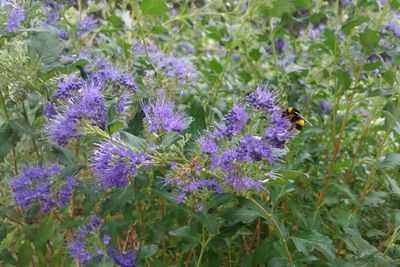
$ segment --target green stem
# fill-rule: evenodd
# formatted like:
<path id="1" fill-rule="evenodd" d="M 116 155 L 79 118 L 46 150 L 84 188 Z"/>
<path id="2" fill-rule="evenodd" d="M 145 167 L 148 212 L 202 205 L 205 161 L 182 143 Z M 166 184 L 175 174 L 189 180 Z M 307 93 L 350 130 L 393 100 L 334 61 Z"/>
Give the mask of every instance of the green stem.
<path id="1" fill-rule="evenodd" d="M 220 75 L 213 87 L 212 86 L 211 93 L 212 95 L 209 103 L 210 103 L 211 106 L 215 106 L 216 101 L 218 98 L 218 96 L 220 89 L 219 89 L 221 85 L 227 71 L 229 63 L 230 63 L 231 57 L 236 45 L 236 40 L 234 36 L 232 42 L 232 43 L 227 55 L 223 69 L 223 70 Z M 251 9 L 251 6 L 249 6 L 241 22 L 238 30 L 237 33 L 238 34 L 240 33 L 245 22 L 246 21 Z M 214 115 L 214 112 L 211 110 L 209 114 L 209 120 L 210 122 Z"/>
<path id="2" fill-rule="evenodd" d="M 261 205 L 254 199 L 251 197 L 248 198 L 263 215 L 261 216 L 271 223 L 277 232 L 284 250 L 290 266 L 294 266 L 287 244 L 286 240 L 283 233 L 282 232 L 278 223 L 273 217 L 273 215 L 271 214 Z"/>
<path id="3" fill-rule="evenodd" d="M 203 225 L 202 232 L 202 234 L 201 249 L 199 257 L 196 264 L 196 267 L 199 267 L 201 263 L 201 262 L 205 249 L 210 241 L 211 241 L 212 237 L 210 234 L 207 238 L 207 240 L 205 236 L 206 232 Z"/>
<path id="4" fill-rule="evenodd" d="M 78 5 L 79 15 L 79 19 L 82 20 L 82 0 L 78 0 Z"/>
<path id="5" fill-rule="evenodd" d="M 395 230 L 391 237 L 389 241 L 389 243 L 386 248 L 384 252 L 384 256 L 388 256 L 387 255 L 390 249 L 397 240 L 399 236 L 399 234 L 400 226 L 398 226 Z"/>
<path id="6" fill-rule="evenodd" d="M 273 27 L 272 18 L 270 17 L 268 17 L 269 33 L 269 35 L 271 46 L 273 57 L 275 74 L 277 78 L 278 80 L 279 78 L 279 69 L 277 63 L 277 56 L 275 42 L 275 35 Z"/>

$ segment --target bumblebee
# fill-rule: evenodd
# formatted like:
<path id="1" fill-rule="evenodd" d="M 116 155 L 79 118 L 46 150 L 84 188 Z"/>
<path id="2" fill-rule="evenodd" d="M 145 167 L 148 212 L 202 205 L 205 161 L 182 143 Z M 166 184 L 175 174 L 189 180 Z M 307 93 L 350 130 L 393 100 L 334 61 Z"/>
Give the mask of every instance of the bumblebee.
<path id="1" fill-rule="evenodd" d="M 285 117 L 289 119 L 291 123 L 291 126 L 290 131 L 293 133 L 297 133 L 301 131 L 304 126 L 306 120 L 305 119 L 300 112 L 300 111 L 293 107 L 289 107 L 282 112 L 282 117 Z"/>

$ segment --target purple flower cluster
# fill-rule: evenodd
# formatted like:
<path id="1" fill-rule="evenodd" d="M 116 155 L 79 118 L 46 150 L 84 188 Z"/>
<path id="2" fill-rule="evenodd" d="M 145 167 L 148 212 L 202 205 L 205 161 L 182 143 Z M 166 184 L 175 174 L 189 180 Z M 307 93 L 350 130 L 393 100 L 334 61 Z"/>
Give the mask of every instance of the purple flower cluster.
<path id="1" fill-rule="evenodd" d="M 148 132 L 154 135 L 158 131 L 164 131 L 168 132 L 173 131 L 181 132 L 185 130 L 189 125 L 191 123 L 191 119 L 185 114 L 181 112 L 174 112 L 174 102 L 171 100 L 158 97 L 155 103 L 142 104 L 142 106 L 145 116 L 144 120 L 148 127 Z"/>
<path id="2" fill-rule="evenodd" d="M 275 150 L 283 148 L 285 143 L 292 137 L 290 130 L 291 125 L 289 120 L 282 115 L 282 109 L 277 103 L 277 95 L 266 86 L 259 85 L 254 93 L 251 93 L 246 96 L 246 101 L 248 105 L 257 111 L 261 111 L 263 114 L 268 115 L 267 122 L 262 136 L 243 135 L 238 138 L 233 139 L 233 136 L 238 135 L 247 124 L 249 117 L 244 107 L 240 105 L 235 105 L 225 116 L 225 122 L 218 125 L 215 130 L 199 140 L 200 149 L 204 153 L 211 154 L 210 170 L 215 171 L 219 168 L 221 171 L 229 173 L 224 183 L 233 186 L 237 191 L 241 192 L 245 189 L 258 191 L 263 189 L 262 182 L 241 174 L 241 169 L 242 163 L 253 163 L 265 160 L 270 164 L 273 164 L 277 155 Z M 220 149 L 227 145 L 224 141 L 228 141 L 228 145 L 226 149 Z"/>
<path id="3" fill-rule="evenodd" d="M 120 266 L 127 267 L 132 267 L 135 265 L 136 257 L 136 251 L 133 250 L 119 254 L 117 252 L 110 244 L 111 237 L 107 233 L 103 235 L 101 242 L 93 239 L 99 234 L 99 230 L 104 221 L 95 215 L 92 215 L 87 225 L 77 231 L 76 238 L 69 243 L 70 255 L 77 260 L 82 264 L 92 259 L 99 261 L 103 259 L 103 252 L 102 245 L 92 245 L 101 243 L 107 247 L 107 256 L 113 259 L 116 264 Z"/>
<path id="4" fill-rule="evenodd" d="M 150 70 L 146 71 L 146 77 L 151 79 L 155 72 L 163 74 L 167 77 L 176 79 L 178 85 L 183 86 L 195 86 L 197 77 L 196 68 L 193 64 L 189 58 L 181 57 L 176 57 L 172 55 L 160 51 L 154 43 L 149 40 L 146 40 L 146 44 L 149 55 L 149 60 L 151 64 L 155 66 L 155 70 Z M 132 45 L 132 51 L 134 55 L 146 55 L 146 51 L 143 43 L 139 41 L 135 40 Z M 193 47 L 192 47 L 184 42 L 181 42 L 176 45 L 178 47 L 183 47 L 189 53 L 193 53 Z M 185 93 L 182 88 L 179 94 L 183 94 Z"/>
<path id="5" fill-rule="evenodd" d="M 57 142 L 60 145 L 64 145 L 68 144 L 70 138 L 79 138 L 82 134 L 78 128 L 80 120 L 88 120 L 93 125 L 103 128 L 105 127 L 106 117 L 105 98 L 100 92 L 98 88 L 86 84 L 80 93 L 80 94 L 73 98 L 64 106 L 64 111 L 56 114 L 53 118 L 50 119 L 46 127 L 50 138 Z"/>
<path id="6" fill-rule="evenodd" d="M 212 191 L 213 192 L 218 194 L 222 192 L 222 191 L 221 187 L 217 181 L 210 179 L 205 179 L 201 180 L 193 181 L 186 185 L 181 184 L 179 190 L 180 192 L 176 200 L 178 202 L 176 203 L 181 203 L 185 201 L 187 198 L 187 194 L 192 194 L 201 190 L 207 189 Z"/>
<path id="7" fill-rule="evenodd" d="M 123 252 L 119 254 L 118 253 L 115 248 L 111 247 L 110 246 L 107 250 L 107 255 L 114 260 L 114 262 L 118 265 L 122 267 L 131 267 L 135 266 L 136 258 L 136 251 L 132 250 L 131 251 Z"/>
<path id="8" fill-rule="evenodd" d="M 136 176 L 138 165 L 143 164 L 150 164 L 151 158 L 142 152 L 140 153 L 134 152 L 128 148 L 108 140 L 102 140 L 99 144 L 97 149 L 92 152 L 92 166 L 94 169 L 94 173 L 98 178 L 98 185 L 101 189 L 116 187 L 118 188 L 127 186 L 129 182 L 129 176 Z"/>
<path id="9" fill-rule="evenodd" d="M 91 31 L 94 27 L 97 20 L 95 19 L 91 16 L 88 16 L 77 22 L 77 26 L 78 30 L 83 31 Z"/>
<path id="10" fill-rule="evenodd" d="M 319 102 L 320 114 L 322 116 L 327 115 L 332 109 L 332 105 L 330 103 L 323 99 L 322 98 Z"/>
<path id="11" fill-rule="evenodd" d="M 191 86 L 195 85 L 195 81 L 197 77 L 196 73 L 196 69 L 189 58 L 178 58 L 174 56 L 166 54 L 162 52 L 151 53 L 149 59 L 152 64 L 156 66 L 156 69 L 163 72 L 167 77 L 176 78 L 179 85 L 187 85 Z"/>
<path id="12" fill-rule="evenodd" d="M 386 25 L 386 28 L 388 31 L 392 31 L 393 33 L 396 37 L 400 37 L 400 26 L 398 26 L 395 22 L 391 22 Z"/>
<path id="13" fill-rule="evenodd" d="M 25 12 L 23 8 L 19 7 L 16 7 L 12 9 L 6 25 L 6 28 L 8 32 L 16 32 L 19 28 L 22 21 L 24 20 L 25 16 Z"/>
<path id="14" fill-rule="evenodd" d="M 276 104 L 277 100 L 275 93 L 270 91 L 268 87 L 269 86 L 259 85 L 254 93 L 249 94 L 246 98 L 247 103 L 251 106 L 257 109 L 260 109 L 268 113 L 272 124 L 265 129 L 265 137 L 267 142 L 273 147 L 278 148 L 282 148 L 287 141 L 292 138 L 292 136 L 289 131 L 290 127 L 290 121 L 286 118 L 282 116 L 282 112 L 280 107 Z"/>
<path id="15" fill-rule="evenodd" d="M 69 76 L 64 76 L 59 83 L 58 83 L 56 92 L 54 93 L 52 97 L 61 99 L 64 98 L 68 98 L 73 96 L 72 92 L 77 91 L 82 88 L 85 84 L 84 80 L 82 78 L 75 75 L 67 75 Z"/>
<path id="16" fill-rule="evenodd" d="M 261 181 L 256 181 L 252 178 L 248 177 L 240 177 L 233 175 L 229 175 L 225 180 L 226 184 L 231 184 L 237 191 L 242 192 L 246 190 L 254 190 L 257 192 L 261 191 L 264 188 Z"/>
<path id="17" fill-rule="evenodd" d="M 62 181 L 54 178 L 61 173 L 62 169 L 56 164 L 50 164 L 45 167 L 38 166 L 25 168 L 19 175 L 13 178 L 11 184 L 17 204 L 22 206 L 23 208 L 27 208 L 32 204 L 39 204 L 41 207 L 41 213 L 47 213 L 58 203 L 62 208 L 66 205 L 70 198 L 73 189 L 79 186 L 78 180 L 72 176 L 67 177 L 67 179 L 64 185 L 58 193 L 57 186 L 61 185 Z"/>
<path id="18" fill-rule="evenodd" d="M 86 225 L 78 231 L 76 239 L 72 240 L 69 244 L 70 253 L 72 257 L 78 260 L 80 264 L 82 264 L 90 260 L 94 257 L 97 260 L 101 260 L 102 256 L 102 251 L 100 247 L 96 248 L 95 254 L 93 255 L 90 251 L 88 247 L 85 243 L 91 243 L 86 241 L 90 238 L 88 234 L 96 234 L 101 226 L 103 222 L 100 218 L 95 215 L 92 215 L 87 225 Z"/>

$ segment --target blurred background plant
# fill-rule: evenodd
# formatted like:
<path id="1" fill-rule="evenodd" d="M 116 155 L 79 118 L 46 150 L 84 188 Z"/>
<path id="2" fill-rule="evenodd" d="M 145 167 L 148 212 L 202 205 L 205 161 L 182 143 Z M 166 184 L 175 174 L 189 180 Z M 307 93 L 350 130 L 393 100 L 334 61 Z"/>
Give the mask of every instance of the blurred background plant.
<path id="1" fill-rule="evenodd" d="M 5 1 L 0 1 L 0 171 L 1 176 L 0 197 L 0 262 L 5 266 L 224 266 L 400 266 L 400 247 L 399 172 L 400 168 L 399 72 L 400 2 L 396 0 L 324 1 L 320 0 L 186 1 L 147 0 L 95 1 Z M 300 134 L 294 135 L 289 121 L 280 114 L 289 106 L 297 107 L 308 121 Z"/>

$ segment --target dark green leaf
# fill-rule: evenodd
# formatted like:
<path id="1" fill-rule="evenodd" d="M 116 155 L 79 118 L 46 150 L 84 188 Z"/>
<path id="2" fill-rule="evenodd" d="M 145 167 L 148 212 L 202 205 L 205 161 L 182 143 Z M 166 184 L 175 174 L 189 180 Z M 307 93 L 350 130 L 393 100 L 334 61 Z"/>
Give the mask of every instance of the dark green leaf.
<path id="1" fill-rule="evenodd" d="M 176 132 L 167 132 L 163 137 L 161 146 L 163 149 L 167 149 L 170 146 L 182 138 L 181 134 Z"/>
<path id="2" fill-rule="evenodd" d="M 86 59 L 80 59 L 68 65 L 63 65 L 59 64 L 58 66 L 53 67 L 53 66 L 49 69 L 42 69 L 39 73 L 39 77 L 43 80 L 45 81 L 49 79 L 57 76 L 60 74 L 68 74 L 79 70 L 89 63 Z"/>
<path id="3" fill-rule="evenodd" d="M 216 234 L 218 231 L 218 226 L 215 220 L 212 215 L 208 214 L 209 213 L 202 212 L 200 215 L 200 220 L 210 234 Z"/>
<path id="4" fill-rule="evenodd" d="M 358 231 L 352 228 L 346 227 L 345 226 L 344 230 L 350 237 L 343 238 L 347 248 L 354 252 L 358 257 L 365 257 L 370 255 L 376 252 L 378 250 L 362 237 Z"/>
<path id="5" fill-rule="evenodd" d="M 150 244 L 141 247 L 138 253 L 138 257 L 140 257 L 145 258 L 150 257 L 156 254 L 158 249 L 158 246 L 154 244 Z"/>
<path id="6" fill-rule="evenodd" d="M 173 230 L 169 231 L 169 234 L 173 236 L 179 237 L 188 241 L 192 244 L 197 244 L 199 241 L 198 235 L 197 231 L 193 228 L 189 226 L 183 226 L 183 227 Z"/>
<path id="7" fill-rule="evenodd" d="M 0 147 L 0 162 L 3 161 L 4 157 L 12 150 L 20 139 L 20 136 L 16 134 L 12 128 L 7 124 L 5 124 L 0 127 L 0 138 L 1 142 Z"/>
<path id="8" fill-rule="evenodd" d="M 12 266 L 17 266 L 18 264 L 14 257 L 13 256 L 10 252 L 9 250 L 5 249 L 1 249 L 0 252 L 0 262 L 4 263 L 9 264 Z"/>
<path id="9" fill-rule="evenodd" d="M 295 235 L 289 237 L 294 243 L 297 249 L 301 252 L 307 255 L 313 251 L 313 250 L 317 250 L 324 254 L 327 257 L 331 258 L 335 258 L 335 251 L 332 240 L 326 236 L 314 230 L 309 230 L 307 231 L 300 232 Z"/>
<path id="10" fill-rule="evenodd" d="M 190 125 L 190 132 L 194 138 L 195 138 L 200 135 L 202 131 L 206 129 L 205 111 L 202 103 L 199 97 L 195 96 L 192 103 L 191 104 L 189 111 L 188 109 L 188 113 L 193 119 L 193 120 Z"/>
<path id="11" fill-rule="evenodd" d="M 256 211 L 246 208 L 240 207 L 242 208 L 234 208 L 228 209 L 222 213 L 224 214 L 222 215 L 229 224 L 234 224 L 238 222 L 249 223 L 256 219 L 258 216 L 259 218 L 259 213 Z"/>
<path id="12" fill-rule="evenodd" d="M 31 57 L 38 57 L 41 62 L 46 66 L 55 64 L 60 58 L 63 49 L 63 45 L 59 36 L 56 32 L 45 31 L 43 32 L 34 32 L 32 33 L 28 47 L 28 52 Z"/>
<path id="13" fill-rule="evenodd" d="M 28 224 L 24 225 L 24 230 L 26 234 L 29 238 L 36 246 L 40 246 L 44 244 L 49 240 L 54 237 L 54 235 L 56 231 L 57 225 L 54 220 L 54 219 L 49 216 L 48 216 L 44 218 L 43 218 L 39 224 Z"/>
<path id="14" fill-rule="evenodd" d="M 142 138 L 136 136 L 124 131 L 123 130 L 120 134 L 121 139 L 123 142 L 131 147 L 136 150 L 142 149 L 146 143 L 146 140 Z"/>
<path id="15" fill-rule="evenodd" d="M 395 153 L 391 153 L 387 155 L 386 156 L 382 163 L 382 168 L 388 170 L 400 167 L 400 154 Z"/>
<path id="16" fill-rule="evenodd" d="M 392 193 L 393 193 L 400 196 L 400 188 L 397 181 L 394 179 L 393 179 L 388 176 L 387 175 L 387 179 L 391 189 Z"/>

